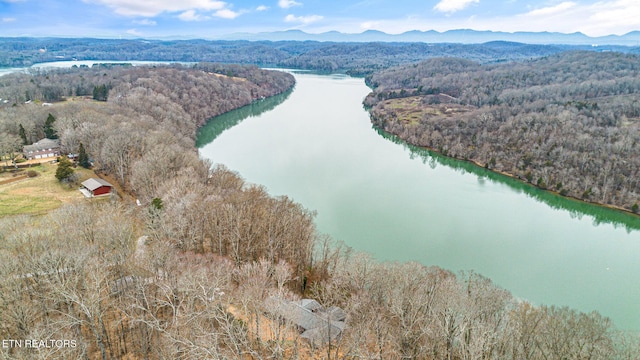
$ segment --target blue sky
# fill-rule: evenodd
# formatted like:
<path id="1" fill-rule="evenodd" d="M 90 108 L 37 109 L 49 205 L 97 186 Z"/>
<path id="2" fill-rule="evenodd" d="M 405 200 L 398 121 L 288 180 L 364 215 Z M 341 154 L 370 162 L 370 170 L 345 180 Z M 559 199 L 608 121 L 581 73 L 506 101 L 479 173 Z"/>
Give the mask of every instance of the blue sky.
<path id="1" fill-rule="evenodd" d="M 504 31 L 551 31 L 567 33 L 582 32 L 591 36 L 621 34 L 640 29 L 640 0 L 547 0 L 540 1 L 518 0 L 279 0 L 53 0 L 0 0 L 0 36 L 26 36 L 157 37 L 214 38 L 237 32 L 256 32 L 296 29 L 316 33 L 334 30 L 350 33 L 357 33 L 372 29 L 395 34 L 411 30 L 437 30 L 466 29 Z"/>

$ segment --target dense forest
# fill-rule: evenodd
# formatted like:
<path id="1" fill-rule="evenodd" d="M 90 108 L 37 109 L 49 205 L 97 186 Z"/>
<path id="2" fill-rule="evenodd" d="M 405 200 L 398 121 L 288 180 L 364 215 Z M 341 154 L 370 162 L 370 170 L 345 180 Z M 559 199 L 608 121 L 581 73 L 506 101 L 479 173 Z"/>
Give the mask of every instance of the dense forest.
<path id="1" fill-rule="evenodd" d="M 109 201 L 73 203 L 42 216 L 18 216 L 0 220 L 0 339 L 73 339 L 75 346 L 0 349 L 3 358 L 180 359 L 224 358 L 281 359 L 319 358 L 506 359 L 632 359 L 640 350 L 640 340 L 634 335 L 617 332 L 609 320 L 596 313 L 582 313 L 566 308 L 536 306 L 515 298 L 476 273 L 459 274 L 414 263 L 380 263 L 342 247 L 316 232 L 312 213 L 286 197 L 271 198 L 261 186 L 245 183 L 239 175 L 199 159 L 194 147 L 195 130 L 208 117 L 291 88 L 294 79 L 286 73 L 265 71 L 254 67 L 200 64 L 193 66 L 144 67 L 109 66 L 13 75 L 0 78 L 1 97 L 14 99 L 14 103 L 0 107 L 0 130 L 5 138 L 16 138 L 34 141 L 46 129 L 54 132 L 69 153 L 83 144 L 97 171 L 119 182 L 126 193 Z M 267 300 L 275 297 L 287 299 L 313 298 L 325 307 L 338 306 L 345 311 L 347 326 L 340 336 L 319 344 L 305 340 L 289 320 L 271 317 Z M 41 106 L 54 93 L 61 101 Z M 142 201 L 138 207 L 130 194 Z"/>
<path id="2" fill-rule="evenodd" d="M 37 75 L 21 74 L 6 75 L 0 78 L 0 98 L 12 100 L 0 105 L 0 132 L 4 135 L 0 144 L 4 149 L 19 148 L 23 143 L 30 144 L 44 137 L 48 121 L 55 120 L 54 128 L 65 153 L 76 153 L 81 142 L 99 169 L 115 176 L 126 189 L 134 189 L 140 198 L 155 197 L 157 185 L 155 176 L 177 171 L 187 162 L 196 164 L 199 160 L 193 147 L 197 128 L 211 117 L 290 89 L 294 83 L 293 76 L 284 73 L 263 71 L 254 66 L 225 65 L 202 63 L 187 67 L 178 65 L 159 67 L 105 66 L 51 71 Z M 149 166 L 136 166 L 138 161 Z M 69 99 L 55 104 L 48 102 Z M 167 166 L 155 166 L 166 162 Z"/>
<path id="3" fill-rule="evenodd" d="M 534 60 L 493 65 L 452 58 L 431 59 L 417 64 L 402 66 L 374 74 L 366 79 L 374 90 L 365 101 L 370 107 L 374 125 L 415 145 L 426 147 L 452 157 L 470 160 L 493 170 L 513 175 L 536 186 L 588 201 L 611 205 L 637 212 L 640 198 L 640 104 L 637 98 L 640 91 L 640 64 L 638 56 L 618 53 L 568 52 Z"/>
<path id="4" fill-rule="evenodd" d="M 36 63 L 67 60 L 116 60 L 120 61 L 143 60 L 181 62 L 212 62 L 254 64 L 260 66 L 293 68 L 326 71 L 344 71 L 354 74 L 368 74 L 391 66 L 415 62 L 429 58 L 454 56 L 484 63 L 536 58 L 569 50 L 613 51 L 632 53 L 640 53 L 640 47 L 604 46 L 535 45 L 498 41 L 479 44 L 379 42 L 375 43 L 365 42 L 350 43 L 307 41 L 232 41 L 176 40 L 172 41 L 144 40 L 37 38 L 0 38 L 0 67 L 26 67 Z"/>

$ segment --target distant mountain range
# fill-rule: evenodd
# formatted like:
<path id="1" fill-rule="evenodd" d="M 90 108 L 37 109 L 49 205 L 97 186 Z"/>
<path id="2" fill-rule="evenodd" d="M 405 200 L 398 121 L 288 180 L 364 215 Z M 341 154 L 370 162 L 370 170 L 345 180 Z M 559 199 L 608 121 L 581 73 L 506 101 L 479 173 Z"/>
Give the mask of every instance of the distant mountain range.
<path id="1" fill-rule="evenodd" d="M 220 40 L 281 41 L 301 41 L 342 42 L 415 42 L 438 43 L 456 43 L 471 44 L 495 41 L 505 41 L 532 44 L 598 45 L 613 45 L 640 46 L 640 31 L 635 31 L 622 35 L 611 35 L 599 37 L 591 37 L 579 32 L 569 34 L 554 32 L 516 32 L 480 31 L 464 29 L 441 32 L 432 30 L 428 31 L 410 31 L 400 34 L 388 34 L 380 31 L 370 30 L 359 33 L 344 33 L 333 31 L 316 34 L 308 33 L 298 30 L 255 33 L 237 33 L 216 38 Z"/>

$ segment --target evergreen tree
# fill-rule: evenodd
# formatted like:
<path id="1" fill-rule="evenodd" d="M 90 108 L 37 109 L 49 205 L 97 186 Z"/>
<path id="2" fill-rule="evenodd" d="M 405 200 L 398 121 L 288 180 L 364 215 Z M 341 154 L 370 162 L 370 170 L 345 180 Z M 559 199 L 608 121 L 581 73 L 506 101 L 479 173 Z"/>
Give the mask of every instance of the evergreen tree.
<path id="1" fill-rule="evenodd" d="M 85 86 L 83 85 L 85 84 L 80 84 L 76 86 L 75 95 L 78 96 L 84 96 L 89 95 L 91 94 L 90 89 Z"/>
<path id="2" fill-rule="evenodd" d="M 94 86 L 93 93 L 93 98 L 94 100 L 103 101 L 107 101 L 108 97 L 108 90 L 107 85 L 103 84 L 98 86 Z"/>
<path id="3" fill-rule="evenodd" d="M 20 125 L 19 123 L 19 135 L 22 140 L 23 144 L 24 145 L 28 145 L 28 142 L 25 129 L 24 128 L 21 123 Z"/>
<path id="4" fill-rule="evenodd" d="M 85 168 L 89 168 L 91 165 L 89 161 L 89 159 L 85 149 L 82 143 L 79 144 L 78 157 L 78 162 L 81 166 Z"/>
<path id="5" fill-rule="evenodd" d="M 71 161 L 65 156 L 62 156 L 59 161 L 55 176 L 59 181 L 67 181 L 73 177 L 74 171 Z"/>
<path id="6" fill-rule="evenodd" d="M 50 112 L 45 122 L 43 129 L 46 138 L 53 139 L 57 139 L 58 137 L 57 133 L 53 125 L 56 119 Z"/>

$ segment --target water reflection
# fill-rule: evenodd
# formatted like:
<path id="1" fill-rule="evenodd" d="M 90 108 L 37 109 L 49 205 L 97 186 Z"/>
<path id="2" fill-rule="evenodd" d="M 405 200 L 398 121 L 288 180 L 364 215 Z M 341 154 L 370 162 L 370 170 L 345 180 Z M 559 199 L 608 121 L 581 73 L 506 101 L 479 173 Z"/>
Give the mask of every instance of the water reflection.
<path id="1" fill-rule="evenodd" d="M 628 316 L 638 313 L 639 287 L 635 286 L 640 267 L 637 261 L 640 245 L 637 239 L 638 219 L 627 214 L 563 198 L 463 161 L 447 158 L 407 144 L 394 137 L 372 130 L 369 115 L 360 104 L 369 91 L 362 80 L 339 75 L 328 77 L 296 73 L 296 90 L 281 104 L 284 99 L 274 99 L 273 111 L 262 112 L 254 106 L 270 108 L 269 102 L 242 109 L 212 120 L 211 129 L 199 141 L 201 155 L 221 163 L 243 175 L 248 182 L 264 185 L 272 195 L 287 195 L 311 210 L 317 211 L 316 223 L 319 230 L 357 250 L 368 252 L 380 260 L 417 261 L 426 265 L 436 265 L 454 271 L 473 270 L 488 277 L 517 296 L 541 304 L 568 306 L 587 312 L 597 310 L 625 329 L 640 329 L 640 318 Z"/>
<path id="2" fill-rule="evenodd" d="M 585 215 L 593 218 L 593 225 L 610 224 L 617 228 L 625 228 L 628 233 L 640 229 L 640 216 L 635 215 L 601 206 L 561 196 L 515 179 L 480 167 L 470 162 L 450 158 L 426 149 L 408 144 L 398 137 L 379 129 L 374 128 L 379 135 L 386 139 L 402 146 L 409 151 L 411 159 L 420 158 L 424 164 L 434 169 L 439 165 L 443 165 L 462 173 L 469 173 L 478 177 L 479 184 L 484 184 L 485 179 L 506 185 L 516 192 L 523 194 L 545 204 L 554 209 L 567 211 L 573 219 L 582 219 Z"/>
<path id="3" fill-rule="evenodd" d="M 199 129 L 197 134 L 196 147 L 201 148 L 211 142 L 225 131 L 233 127 L 248 118 L 258 116 L 261 114 L 274 109 L 288 98 L 293 91 L 293 88 L 284 93 L 257 101 L 238 109 L 219 115 L 213 119 L 209 120 L 207 124 Z"/>

